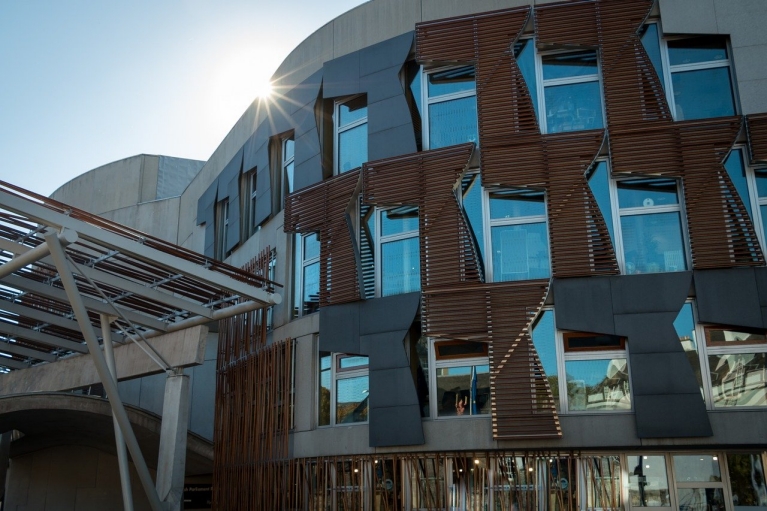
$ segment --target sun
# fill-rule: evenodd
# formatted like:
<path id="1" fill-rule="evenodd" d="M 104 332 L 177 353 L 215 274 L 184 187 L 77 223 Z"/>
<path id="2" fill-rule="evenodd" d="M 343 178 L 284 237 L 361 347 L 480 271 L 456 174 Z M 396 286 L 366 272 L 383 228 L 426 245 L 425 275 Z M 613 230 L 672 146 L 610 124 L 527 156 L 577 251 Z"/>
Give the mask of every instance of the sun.
<path id="1" fill-rule="evenodd" d="M 267 79 L 263 79 L 256 82 L 253 90 L 256 96 L 257 97 L 263 99 L 267 98 L 271 95 L 272 91 L 272 86 L 271 82 Z"/>

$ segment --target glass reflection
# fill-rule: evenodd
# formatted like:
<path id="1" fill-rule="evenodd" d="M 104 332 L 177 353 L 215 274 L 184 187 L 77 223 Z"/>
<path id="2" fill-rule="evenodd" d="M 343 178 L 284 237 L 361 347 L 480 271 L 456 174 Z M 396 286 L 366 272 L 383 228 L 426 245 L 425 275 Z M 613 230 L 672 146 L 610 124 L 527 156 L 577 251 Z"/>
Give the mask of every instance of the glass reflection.
<path id="1" fill-rule="evenodd" d="M 609 186 L 609 175 L 606 162 L 600 161 L 596 166 L 588 180 L 591 191 L 595 198 L 608 230 L 609 234 L 614 246 L 614 229 Z"/>
<path id="2" fill-rule="evenodd" d="M 672 79 L 676 109 L 676 120 L 690 120 L 724 116 L 730 116 L 735 114 L 735 108 L 731 85 L 730 71 L 728 67 L 721 67 L 717 68 L 673 73 Z"/>
<path id="3" fill-rule="evenodd" d="M 428 74 L 428 96 L 432 97 L 462 92 L 473 91 L 475 88 L 475 71 L 473 66 L 466 66 L 458 68 L 454 68 L 443 71 Z"/>
<path id="4" fill-rule="evenodd" d="M 726 511 L 723 492 L 722 488 L 680 488 L 678 491 L 679 505 L 680 511 Z"/>
<path id="5" fill-rule="evenodd" d="M 559 393 L 555 328 L 554 321 L 554 314 L 552 310 L 547 310 L 542 313 L 538 322 L 533 329 L 532 337 L 534 345 L 542 364 L 544 372 L 548 380 L 549 384 L 557 409 L 559 409 Z"/>
<path id="6" fill-rule="evenodd" d="M 443 101 L 429 105 L 429 148 L 434 149 L 469 142 L 477 143 L 478 139 L 476 95 L 463 98 Z"/>
<path id="7" fill-rule="evenodd" d="M 749 216 L 752 216 L 752 212 L 749 197 L 748 186 L 746 176 L 746 170 L 743 161 L 743 152 L 739 149 L 733 149 L 725 162 L 725 168 L 738 193 L 739 198 L 748 212 Z"/>
<path id="8" fill-rule="evenodd" d="M 366 118 L 367 116 L 367 105 L 365 96 L 360 96 L 345 102 L 339 105 L 339 127 L 343 128 L 345 126 Z"/>
<path id="9" fill-rule="evenodd" d="M 292 139 L 285 139 L 284 144 L 284 148 L 283 161 L 287 161 L 294 157 L 295 149 L 295 141 Z"/>
<path id="10" fill-rule="evenodd" d="M 712 391 L 712 397 L 715 407 L 752 406 L 767 406 L 767 353 L 739 353 L 734 354 L 709 355 L 709 362 Z"/>
<path id="11" fill-rule="evenodd" d="M 438 416 L 454 416 L 490 414 L 490 382 L 489 365 L 471 366 L 437 368 L 436 373 Z"/>
<path id="12" fill-rule="evenodd" d="M 570 52 L 561 54 L 545 55 L 542 57 L 543 69 L 543 80 L 549 80 L 597 75 L 597 60 L 596 53 L 592 51 L 584 52 Z"/>
<path id="13" fill-rule="evenodd" d="M 632 274 L 685 271 L 686 265 L 679 213 L 672 212 L 629 216 L 623 216 L 621 220 L 626 274 Z"/>
<path id="14" fill-rule="evenodd" d="M 538 122 L 540 123 L 540 115 L 538 111 L 537 83 L 535 65 L 535 47 L 532 39 L 519 40 L 515 45 L 514 50 L 515 58 L 526 84 L 532 100 Z"/>
<path id="15" fill-rule="evenodd" d="M 494 191 L 489 193 L 490 219 L 517 218 L 529 216 L 542 216 L 546 214 L 544 196 L 543 192 L 527 192 L 521 193 L 517 191 Z"/>
<path id="16" fill-rule="evenodd" d="M 307 235 L 303 237 L 303 260 L 310 260 L 319 257 L 320 253 L 320 247 L 319 238 L 316 233 L 312 233 Z"/>
<path id="17" fill-rule="evenodd" d="M 661 456 L 628 456 L 629 482 L 629 496 L 632 507 L 649 507 L 670 506 L 670 498 L 668 480 L 666 471 L 665 458 Z"/>
<path id="18" fill-rule="evenodd" d="M 412 292 L 420 290 L 420 274 L 419 241 L 416 237 L 396 241 L 381 243 L 381 296 L 387 296 Z"/>
<path id="19" fill-rule="evenodd" d="M 695 332 L 695 325 L 692 310 L 692 305 L 689 303 L 685 303 L 674 322 L 674 326 L 689 363 L 694 373 L 703 397 L 703 388 L 702 377 Z"/>
<path id="20" fill-rule="evenodd" d="M 573 411 L 628 410 L 631 406 L 627 361 L 625 358 L 613 359 L 566 361 L 565 366 L 568 397 L 568 410 Z"/>
<path id="21" fill-rule="evenodd" d="M 320 267 L 319 262 L 317 262 L 304 267 L 303 278 L 303 315 L 315 312 L 319 309 L 319 283 L 320 277 L 319 273 Z"/>
<path id="22" fill-rule="evenodd" d="M 367 159 L 368 150 L 367 143 L 367 123 L 355 127 L 339 133 L 338 140 L 338 171 L 342 173 L 361 166 Z"/>
<path id="23" fill-rule="evenodd" d="M 677 483 L 682 482 L 721 482 L 721 475 L 718 458 L 712 455 L 701 454 L 699 455 L 673 455 L 674 471 Z"/>
<path id="24" fill-rule="evenodd" d="M 757 195 L 760 197 L 767 197 L 767 171 L 755 171 L 755 177 L 757 189 Z"/>
<path id="25" fill-rule="evenodd" d="M 626 208 L 645 207 L 675 205 L 679 203 L 678 199 L 677 186 L 675 181 L 670 179 L 642 179 L 636 180 L 620 181 L 617 185 L 618 190 L 619 208 Z"/>
<path id="26" fill-rule="evenodd" d="M 550 266 L 546 222 L 516 225 L 493 227 L 491 233 L 493 252 L 493 280 L 497 282 L 546 278 L 550 277 Z"/>
<path id="27" fill-rule="evenodd" d="M 337 381 L 336 408 L 336 424 L 366 422 L 368 417 L 368 402 L 369 392 L 368 375 L 341 379 Z"/>
<path id="28" fill-rule="evenodd" d="M 652 23 L 644 26 L 641 33 L 641 41 L 647 54 L 648 54 L 654 69 L 661 82 L 662 85 L 665 89 L 665 79 L 662 66 L 661 54 L 658 31 L 658 24 Z"/>
<path id="29" fill-rule="evenodd" d="M 467 175 L 462 182 L 462 190 L 463 196 L 462 205 L 481 255 L 482 260 L 484 260 L 484 226 L 482 206 L 482 197 L 481 178 L 479 174 Z"/>
<path id="30" fill-rule="evenodd" d="M 318 426 L 324 426 L 330 425 L 331 388 L 331 354 L 326 352 L 319 352 L 320 370 L 318 413 Z"/>
<path id="31" fill-rule="evenodd" d="M 765 479 L 765 471 L 760 452 L 733 454 L 727 454 L 727 462 L 732 493 L 732 502 L 736 511 L 743 511 L 743 508 L 754 507 L 767 507 L 767 483 Z"/>
<path id="32" fill-rule="evenodd" d="M 381 217 L 382 226 L 381 231 L 381 236 L 387 236 L 414 231 L 418 231 L 418 208 L 414 207 L 402 207 L 383 211 Z"/>
<path id="33" fill-rule="evenodd" d="M 546 106 L 546 121 L 548 133 L 555 133 L 580 130 L 598 129 L 603 127 L 602 110 L 600 86 L 598 81 L 554 86 L 547 86 L 544 91 L 544 98 Z"/>
<path id="34" fill-rule="evenodd" d="M 678 65 L 684 65 L 707 62 L 728 60 L 727 47 L 725 39 L 709 36 L 704 36 L 700 37 L 696 37 L 672 40 L 668 41 L 669 64 L 673 66 Z"/>

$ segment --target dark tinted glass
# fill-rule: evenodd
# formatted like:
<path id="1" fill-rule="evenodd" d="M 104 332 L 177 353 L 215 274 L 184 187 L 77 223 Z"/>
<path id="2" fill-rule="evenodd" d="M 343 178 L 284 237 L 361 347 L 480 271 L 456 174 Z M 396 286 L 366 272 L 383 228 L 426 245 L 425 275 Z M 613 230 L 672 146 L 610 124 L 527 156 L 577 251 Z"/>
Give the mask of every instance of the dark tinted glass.
<path id="1" fill-rule="evenodd" d="M 367 105 L 365 96 L 360 96 L 339 105 L 339 128 L 364 118 L 367 117 Z"/>
<path id="2" fill-rule="evenodd" d="M 473 66 L 465 66 L 465 67 L 450 69 L 443 71 L 435 72 L 428 75 L 428 95 L 431 97 L 449 94 L 465 91 L 471 91 L 475 89 L 475 72 Z"/>
<path id="3" fill-rule="evenodd" d="M 620 208 L 648 207 L 655 206 L 662 206 L 678 204 L 677 190 L 676 181 L 669 179 L 643 179 L 637 180 L 622 181 L 618 183 L 618 196 Z"/>
<path id="4" fill-rule="evenodd" d="M 668 50 L 670 65 L 674 66 L 705 62 L 726 60 L 728 58 L 726 41 L 724 38 L 708 36 L 671 40 L 668 41 Z"/>
<path id="5" fill-rule="evenodd" d="M 510 219 L 531 216 L 538 216 L 545 215 L 545 205 L 543 192 L 522 192 L 516 191 L 494 191 L 490 193 L 490 219 Z"/>
<path id="6" fill-rule="evenodd" d="M 717 68 L 672 73 L 672 79 L 676 109 L 676 120 L 690 120 L 735 115 L 735 109 L 729 67 L 719 67 Z"/>
<path id="7" fill-rule="evenodd" d="M 654 69 L 665 89 L 665 80 L 663 72 L 659 39 L 657 24 L 653 23 L 644 26 L 642 30 L 641 37 L 642 44 L 650 59 Z"/>
<path id="8" fill-rule="evenodd" d="M 596 53 L 592 51 L 578 52 L 542 56 L 543 64 L 543 80 L 567 78 L 583 76 L 596 75 L 598 67 Z"/>

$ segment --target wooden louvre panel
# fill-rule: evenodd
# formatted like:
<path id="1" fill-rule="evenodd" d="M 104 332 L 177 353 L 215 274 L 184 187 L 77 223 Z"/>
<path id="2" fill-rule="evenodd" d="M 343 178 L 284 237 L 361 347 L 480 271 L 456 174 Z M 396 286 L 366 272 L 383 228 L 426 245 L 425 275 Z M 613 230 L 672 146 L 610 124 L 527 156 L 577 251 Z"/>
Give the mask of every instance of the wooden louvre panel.
<path id="1" fill-rule="evenodd" d="M 560 2 L 555 4 L 535 6 L 535 24 L 536 38 L 538 46 L 563 47 L 597 47 L 599 43 L 597 28 L 597 8 L 595 0 L 583 0 L 566 3 Z"/>
<path id="2" fill-rule="evenodd" d="M 341 174 L 306 188 L 286 197 L 284 228 L 285 232 L 302 233 L 318 232 L 320 245 L 320 276 L 319 305 L 324 306 L 351 302 L 361 300 L 357 263 L 353 240 L 354 234 L 351 230 L 346 211 L 352 201 L 356 200 L 356 191 L 360 177 L 360 169 Z"/>
<path id="3" fill-rule="evenodd" d="M 767 113 L 761 113 L 759 114 L 751 114 L 747 116 L 748 136 L 750 145 L 752 161 L 756 163 L 767 163 Z"/>
<path id="4" fill-rule="evenodd" d="M 403 205 L 417 205 L 419 209 L 420 286 L 424 290 L 435 287 L 451 286 L 466 282 L 482 282 L 479 259 L 480 255 L 473 242 L 468 225 L 454 192 L 467 168 L 474 148 L 473 144 L 460 145 L 365 163 L 363 169 L 362 203 L 381 207 Z"/>

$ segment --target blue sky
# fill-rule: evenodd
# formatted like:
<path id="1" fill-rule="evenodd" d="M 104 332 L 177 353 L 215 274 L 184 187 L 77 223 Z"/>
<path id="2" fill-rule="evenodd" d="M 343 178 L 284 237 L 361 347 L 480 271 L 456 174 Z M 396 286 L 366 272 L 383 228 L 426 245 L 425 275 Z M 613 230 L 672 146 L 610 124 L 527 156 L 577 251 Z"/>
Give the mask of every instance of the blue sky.
<path id="1" fill-rule="evenodd" d="M 0 2 L 0 179 L 46 195 L 75 176 L 101 165 L 140 153 L 157 154 L 206 160 L 255 97 L 259 82 L 263 83 L 296 45 L 328 21 L 363 2 L 359 0 L 269 2 L 250 0 L 186 0 L 111 2 L 92 0 L 34 0 Z"/>

